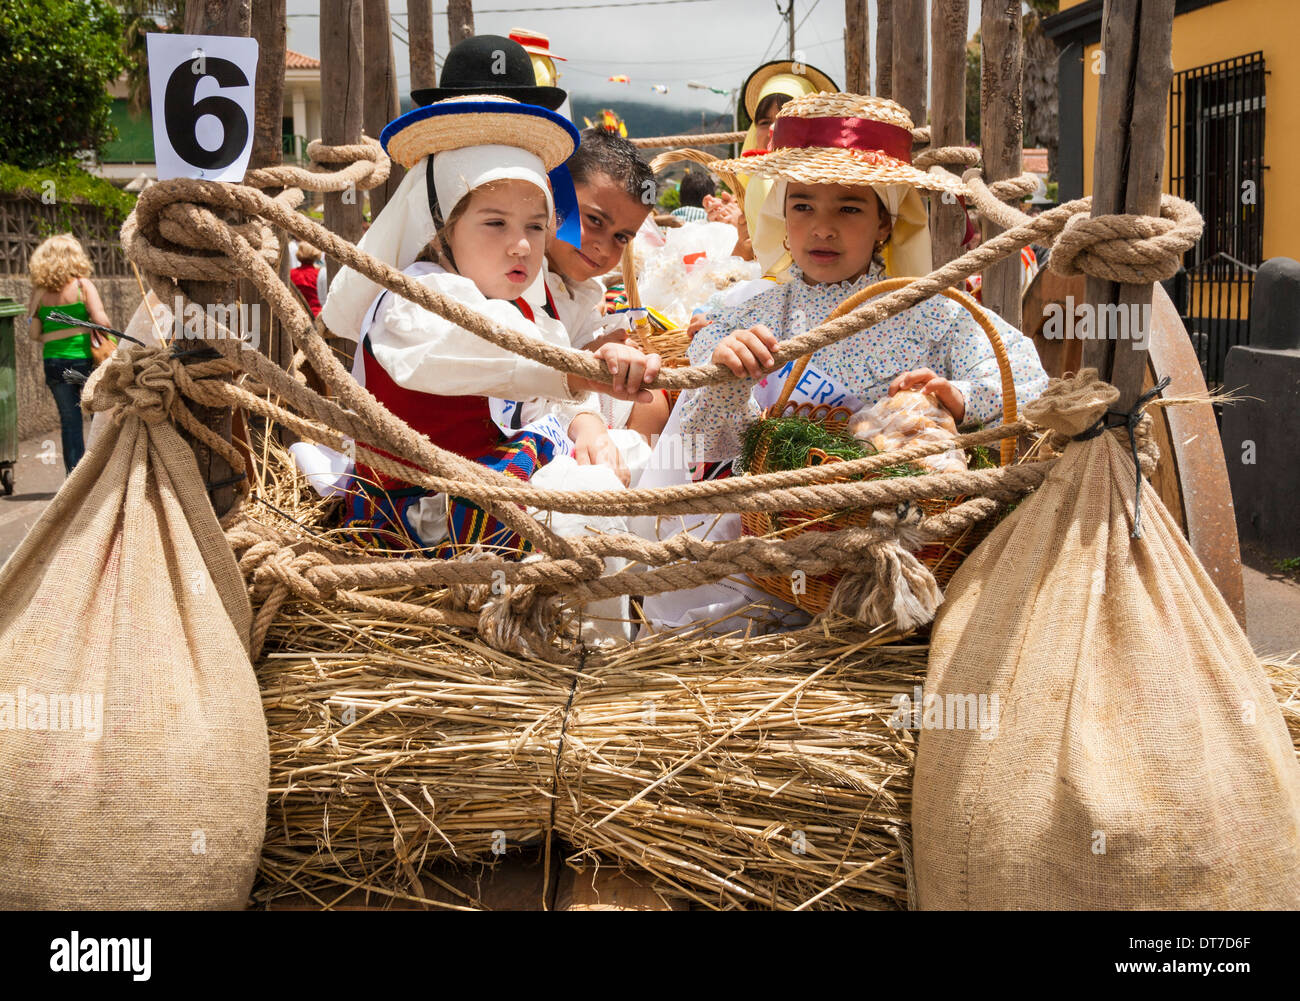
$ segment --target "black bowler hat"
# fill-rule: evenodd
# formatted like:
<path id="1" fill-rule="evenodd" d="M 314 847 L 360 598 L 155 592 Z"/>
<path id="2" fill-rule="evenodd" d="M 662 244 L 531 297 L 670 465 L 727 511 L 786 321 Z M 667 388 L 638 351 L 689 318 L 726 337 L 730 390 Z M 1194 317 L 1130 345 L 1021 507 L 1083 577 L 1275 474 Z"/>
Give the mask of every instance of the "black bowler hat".
<path id="1" fill-rule="evenodd" d="M 506 37 L 494 35 L 476 35 L 463 40 L 450 50 L 445 59 L 438 87 L 413 90 L 411 96 L 417 106 L 424 106 L 447 98 L 495 95 L 508 97 L 525 104 L 539 105 L 551 110 L 557 110 L 568 96 L 562 88 L 538 85 L 530 56 L 520 44 Z"/>

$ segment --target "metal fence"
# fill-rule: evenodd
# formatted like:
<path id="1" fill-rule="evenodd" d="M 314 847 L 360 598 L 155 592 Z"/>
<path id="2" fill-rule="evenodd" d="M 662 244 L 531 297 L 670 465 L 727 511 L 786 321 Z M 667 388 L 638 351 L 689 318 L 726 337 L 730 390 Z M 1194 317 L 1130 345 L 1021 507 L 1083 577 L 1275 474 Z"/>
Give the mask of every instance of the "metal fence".
<path id="1" fill-rule="evenodd" d="M 1196 203 L 1206 223 L 1200 242 L 1185 255 L 1183 268 L 1168 286 L 1196 348 L 1208 385 L 1221 386 L 1225 359 L 1230 346 L 1250 343 L 1250 299 L 1256 270 L 1262 262 L 1264 205 L 1263 192 L 1266 69 L 1261 51 L 1174 74 L 1171 92 L 1169 151 L 1172 193 Z"/>
<path id="2" fill-rule="evenodd" d="M 30 195 L 0 192 L 0 274 L 27 276 L 30 255 L 44 239 L 57 233 L 70 231 L 79 239 L 88 254 L 97 277 L 131 276 L 132 271 L 120 243 L 120 224 L 109 220 L 96 205 L 52 205 Z"/>

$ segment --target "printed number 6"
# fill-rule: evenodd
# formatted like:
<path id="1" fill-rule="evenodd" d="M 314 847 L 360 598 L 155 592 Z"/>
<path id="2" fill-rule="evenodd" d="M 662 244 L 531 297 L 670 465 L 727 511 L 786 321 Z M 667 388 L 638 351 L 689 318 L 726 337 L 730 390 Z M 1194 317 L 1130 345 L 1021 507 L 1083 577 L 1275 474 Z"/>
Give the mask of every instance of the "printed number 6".
<path id="1" fill-rule="evenodd" d="M 249 138 L 249 122 L 241 106 L 230 98 L 211 95 L 195 103 L 195 95 L 199 81 L 206 76 L 214 77 L 222 88 L 248 86 L 248 79 L 238 65 L 226 59 L 206 57 L 207 73 L 202 76 L 193 73 L 189 60 L 180 64 L 169 77 L 165 92 L 164 112 L 172 145 L 180 157 L 197 168 L 217 170 L 226 167 L 237 159 Z M 207 115 L 215 116 L 221 123 L 223 134 L 221 145 L 215 150 L 207 150 L 198 143 L 196 132 L 199 119 Z"/>

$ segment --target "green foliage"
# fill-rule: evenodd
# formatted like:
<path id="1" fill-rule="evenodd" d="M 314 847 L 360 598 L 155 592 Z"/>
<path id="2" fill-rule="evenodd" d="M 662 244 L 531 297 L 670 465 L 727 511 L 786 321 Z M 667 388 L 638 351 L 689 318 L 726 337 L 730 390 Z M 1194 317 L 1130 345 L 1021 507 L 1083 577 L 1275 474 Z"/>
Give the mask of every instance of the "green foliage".
<path id="1" fill-rule="evenodd" d="M 767 448 L 762 471 L 769 472 L 806 468 L 809 464 L 809 452 L 815 448 L 832 457 L 847 461 L 867 457 L 877 453 L 872 445 L 843 430 L 833 430 L 819 422 L 797 416 L 763 418 L 747 428 L 743 436 L 739 467 L 742 472 L 753 471 L 755 455 L 764 440 Z M 881 468 L 869 475 L 871 479 L 921 475 L 926 470 L 906 463 Z"/>
<path id="2" fill-rule="evenodd" d="M 77 205 L 91 205 L 100 209 L 113 223 L 122 223 L 135 205 L 135 197 L 117 188 L 109 182 L 85 171 L 71 161 L 28 171 L 9 164 L 0 164 L 0 192 L 24 194 L 56 206 L 60 222 L 56 231 L 76 231 L 78 227 L 73 208 Z"/>
<path id="3" fill-rule="evenodd" d="M 126 63 L 128 97 L 130 110 L 137 113 L 149 109 L 150 99 L 146 34 L 179 30 L 183 28 L 185 8 L 184 0 L 113 0 L 120 13 L 124 24 L 121 40 L 121 50 Z"/>
<path id="4" fill-rule="evenodd" d="M 681 206 L 680 191 L 677 186 L 667 185 L 661 194 L 657 203 L 662 212 L 671 212 Z"/>
<path id="5" fill-rule="evenodd" d="M 1300 571 L 1300 557 L 1291 557 L 1275 560 L 1274 563 L 1277 569 L 1288 572 Z"/>
<path id="6" fill-rule="evenodd" d="M 5 111 L 0 117 L 0 151 L 9 162 L 25 168 L 61 163 L 82 150 L 97 150 L 116 135 L 109 121 L 111 99 L 106 88 L 127 65 L 121 51 L 122 21 L 108 0 L 6 0 L 0 7 L 0 97 Z"/>

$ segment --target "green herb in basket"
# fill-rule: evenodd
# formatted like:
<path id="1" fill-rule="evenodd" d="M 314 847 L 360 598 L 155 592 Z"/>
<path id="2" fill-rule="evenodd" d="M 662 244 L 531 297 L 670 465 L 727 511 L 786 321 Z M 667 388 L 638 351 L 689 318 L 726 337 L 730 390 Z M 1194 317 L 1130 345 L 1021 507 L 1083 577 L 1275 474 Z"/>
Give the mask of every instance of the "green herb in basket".
<path id="1" fill-rule="evenodd" d="M 743 435 L 740 468 L 742 472 L 753 472 L 754 459 L 762 444 L 766 441 L 766 453 L 763 471 L 770 472 L 806 468 L 809 464 L 809 454 L 812 449 L 818 449 L 830 456 L 849 461 L 876 454 L 876 449 L 869 443 L 857 438 L 847 431 L 831 429 L 820 423 L 797 415 L 762 419 L 750 426 Z M 885 478 L 920 475 L 926 470 L 907 464 L 900 464 L 882 468 L 871 474 L 872 478 Z"/>

